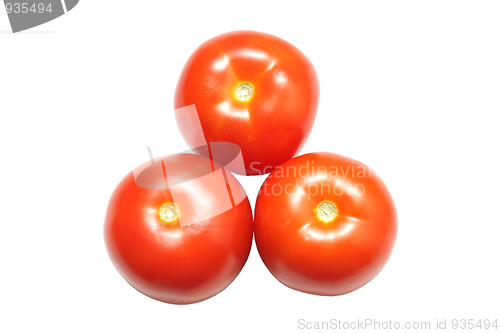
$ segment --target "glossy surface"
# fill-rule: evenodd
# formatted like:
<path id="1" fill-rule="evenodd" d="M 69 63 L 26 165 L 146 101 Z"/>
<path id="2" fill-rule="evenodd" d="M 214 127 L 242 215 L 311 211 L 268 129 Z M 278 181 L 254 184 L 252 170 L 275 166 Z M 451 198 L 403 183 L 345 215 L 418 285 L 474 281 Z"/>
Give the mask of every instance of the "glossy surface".
<path id="1" fill-rule="evenodd" d="M 286 41 L 268 34 L 251 31 L 235 31 L 216 36 L 199 46 L 187 61 L 177 84 L 174 104 L 175 110 L 195 103 L 205 137 L 206 142 L 229 142 L 237 144 L 242 150 L 247 174 L 264 174 L 297 154 L 306 142 L 316 117 L 319 95 L 319 87 L 317 75 L 312 64 L 301 51 Z M 189 146 L 194 149 L 195 143 L 190 138 L 193 133 L 182 133 Z M 243 95 L 238 90 L 238 86 L 248 83 L 253 90 L 246 88 Z M 198 127 L 184 124 L 179 127 L 185 131 L 193 130 Z M 252 97 L 246 101 L 247 93 L 251 90 Z"/>
<path id="2" fill-rule="evenodd" d="M 110 258 L 118 271 L 134 288 L 148 296 L 164 302 L 179 304 L 199 302 L 215 295 L 228 286 L 238 274 L 246 262 L 252 243 L 253 224 L 250 204 L 246 197 L 234 207 L 212 218 L 185 226 L 181 226 L 178 219 L 172 223 L 161 219 L 171 220 L 172 214 L 188 215 L 191 210 L 197 210 L 194 215 L 209 216 L 219 214 L 217 206 L 228 200 L 228 193 L 215 192 L 210 183 L 194 186 L 192 181 L 212 172 L 211 161 L 201 156 L 184 154 L 175 156 L 164 160 L 164 170 L 170 171 L 167 175 L 169 185 L 174 183 L 178 195 L 182 194 L 185 204 L 179 204 L 173 201 L 173 187 L 154 190 L 137 187 L 133 174 L 129 173 L 118 185 L 114 191 L 109 202 L 105 219 L 104 232 L 106 247 Z M 237 180 L 227 172 L 233 193 L 237 191 L 244 192 Z M 165 184 L 166 181 L 160 172 L 160 177 L 149 180 Z M 171 204 L 178 205 L 178 209 L 172 209 Z"/>
<path id="3" fill-rule="evenodd" d="M 343 156 L 331 153 L 314 153 L 300 156 L 289 161 L 274 170 L 264 183 L 257 199 L 254 224 L 256 244 L 260 255 L 270 272 L 281 282 L 288 287 L 308 293 L 320 295 L 339 295 L 348 293 L 366 284 L 380 272 L 389 259 L 396 239 L 397 231 L 397 218 L 395 206 L 388 190 L 380 178 L 364 164 Z M 323 209 L 328 209 L 328 217 L 326 222 L 319 220 Z M 330 215 L 337 215 L 332 221 Z M 336 206 L 336 210 L 330 203 Z"/>

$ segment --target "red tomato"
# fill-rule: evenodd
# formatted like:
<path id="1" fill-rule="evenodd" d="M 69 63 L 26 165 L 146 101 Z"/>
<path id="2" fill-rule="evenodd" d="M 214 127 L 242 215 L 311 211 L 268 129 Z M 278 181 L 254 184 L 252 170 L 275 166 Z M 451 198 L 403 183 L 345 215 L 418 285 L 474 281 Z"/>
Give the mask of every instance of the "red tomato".
<path id="1" fill-rule="evenodd" d="M 366 284 L 380 272 L 390 257 L 397 236 L 397 218 L 395 206 L 388 190 L 380 178 L 368 166 L 349 158 L 331 153 L 313 153 L 300 156 L 288 161 L 273 171 L 263 184 L 257 199 L 254 224 L 256 244 L 260 255 L 268 269 L 280 282 L 289 287 L 303 292 L 320 295 L 339 295 L 348 293 Z"/>
<path id="2" fill-rule="evenodd" d="M 118 272 L 136 289 L 147 296 L 167 303 L 184 304 L 202 301 L 215 295 L 227 287 L 236 277 L 246 262 L 252 244 L 253 226 L 251 207 L 242 187 L 232 174 L 223 171 L 216 162 L 213 168 L 210 160 L 197 155 L 181 154 L 169 157 L 145 169 L 136 179 L 132 171 L 119 183 L 110 199 L 105 217 L 104 234 L 107 251 Z"/>
<path id="3" fill-rule="evenodd" d="M 174 105 L 176 109 L 192 105 L 196 106 L 206 142 L 228 142 L 236 144 L 241 148 L 247 175 L 264 174 L 296 155 L 304 145 L 311 131 L 316 115 L 319 96 L 319 84 L 315 69 L 306 56 L 298 49 L 286 41 L 268 34 L 252 31 L 234 31 L 217 36 L 201 44 L 189 58 L 183 69 L 176 88 Z M 192 138 L 198 136 L 192 131 L 198 131 L 197 120 L 190 118 L 181 120 L 189 124 L 179 124 L 182 135 L 192 149 L 198 145 Z M 228 166 L 230 171 L 243 173 L 232 169 Z"/>

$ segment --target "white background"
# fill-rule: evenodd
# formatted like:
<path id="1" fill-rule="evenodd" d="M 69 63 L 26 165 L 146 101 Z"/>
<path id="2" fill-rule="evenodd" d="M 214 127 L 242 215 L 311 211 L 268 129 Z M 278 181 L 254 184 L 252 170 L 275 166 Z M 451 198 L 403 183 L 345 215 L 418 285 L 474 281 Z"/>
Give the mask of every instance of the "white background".
<path id="1" fill-rule="evenodd" d="M 0 193 L 0 295 L 1 309 L 0 332 L 173 332 L 188 331 L 207 332 L 286 332 L 298 330 L 298 320 L 314 321 L 372 319 L 383 321 L 430 321 L 434 328 L 436 320 L 467 319 L 499 319 L 499 177 L 500 2 L 494 1 L 157 1 L 82 1 L 70 13 L 54 21 L 20 34 L 11 34 L 6 12 L 0 9 L 0 144 L 2 155 Z M 155 155 L 178 152 L 187 148 L 176 128 L 173 113 L 173 91 L 185 60 L 200 43 L 218 34 L 237 29 L 251 29 L 274 34 L 296 45 L 311 59 L 319 75 L 321 90 L 319 110 L 311 137 L 302 152 L 329 151 L 350 156 L 372 167 L 386 181 L 398 208 L 399 232 L 393 255 L 382 273 L 366 286 L 350 294 L 338 297 L 321 297 L 296 292 L 280 284 L 265 268 L 254 246 L 244 270 L 225 291 L 206 301 L 185 307 L 153 301 L 130 287 L 114 268 L 107 255 L 102 234 L 106 204 L 116 184 L 132 168 L 148 159 L 146 147 L 151 146 Z M 264 177 L 238 177 L 253 204 Z"/>

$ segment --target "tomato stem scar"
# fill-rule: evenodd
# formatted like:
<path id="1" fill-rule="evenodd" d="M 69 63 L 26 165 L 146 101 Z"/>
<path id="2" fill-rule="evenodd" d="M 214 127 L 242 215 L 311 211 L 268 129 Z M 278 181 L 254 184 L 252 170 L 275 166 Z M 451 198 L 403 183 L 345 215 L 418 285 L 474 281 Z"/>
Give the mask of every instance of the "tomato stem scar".
<path id="1" fill-rule="evenodd" d="M 160 219 L 166 222 L 173 222 L 177 220 L 179 214 L 178 209 L 175 204 L 170 203 L 166 204 L 165 204 L 160 207 L 159 212 Z"/>
<path id="2" fill-rule="evenodd" d="M 321 202 L 316 209 L 316 214 L 318 218 L 319 219 L 324 222 L 330 222 L 334 220 L 337 216 L 338 215 L 338 211 L 337 207 L 333 202 L 325 200 L 326 201 Z"/>
<path id="3" fill-rule="evenodd" d="M 247 101 L 252 98 L 254 91 L 254 89 L 252 85 L 248 83 L 243 83 L 239 85 L 236 88 L 235 94 L 237 99 L 241 101 Z"/>

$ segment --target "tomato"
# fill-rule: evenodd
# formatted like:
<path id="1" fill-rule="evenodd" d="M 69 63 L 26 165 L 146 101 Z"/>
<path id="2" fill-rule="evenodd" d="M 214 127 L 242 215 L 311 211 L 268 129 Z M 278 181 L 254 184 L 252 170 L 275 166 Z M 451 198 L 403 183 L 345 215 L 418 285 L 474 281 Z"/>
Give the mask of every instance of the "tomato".
<path id="1" fill-rule="evenodd" d="M 393 200 L 383 181 L 367 166 L 350 158 L 331 153 L 313 153 L 297 157 L 276 168 L 268 177 L 262 186 L 256 202 L 254 227 L 256 244 L 261 258 L 271 273 L 283 284 L 293 289 L 312 294 L 332 296 L 346 294 L 365 285 L 377 275 L 388 261 L 395 243 L 397 232 L 397 215 Z"/>
<path id="2" fill-rule="evenodd" d="M 198 112 L 199 122 L 191 117 L 177 118 L 178 127 L 190 148 L 196 148 L 198 144 L 194 137 L 203 136 L 206 142 L 227 142 L 236 144 L 240 147 L 245 166 L 243 171 L 227 168 L 236 173 L 252 175 L 269 173 L 272 169 L 296 155 L 305 144 L 313 125 L 316 115 L 319 97 L 319 85 L 316 72 L 311 62 L 301 51 L 289 43 L 279 38 L 268 34 L 252 31 L 234 31 L 217 36 L 201 44 L 189 58 L 182 71 L 176 87 L 174 102 L 175 109 L 195 105 Z"/>
<path id="3" fill-rule="evenodd" d="M 161 159 L 137 172 L 132 172 L 125 176 L 115 189 L 110 199 L 105 217 L 104 234 L 107 251 L 115 267 L 127 282 L 143 294 L 160 301 L 177 304 L 186 304 L 202 301 L 215 295 L 227 287 L 237 276 L 247 260 L 252 243 L 253 227 L 252 211 L 244 190 L 234 176 L 205 157 L 187 154 L 180 154 Z"/>

